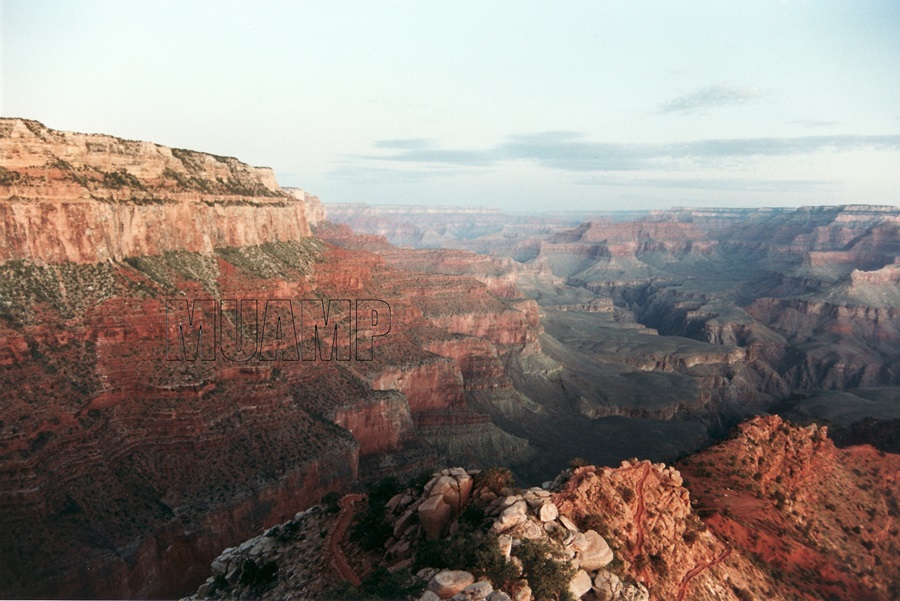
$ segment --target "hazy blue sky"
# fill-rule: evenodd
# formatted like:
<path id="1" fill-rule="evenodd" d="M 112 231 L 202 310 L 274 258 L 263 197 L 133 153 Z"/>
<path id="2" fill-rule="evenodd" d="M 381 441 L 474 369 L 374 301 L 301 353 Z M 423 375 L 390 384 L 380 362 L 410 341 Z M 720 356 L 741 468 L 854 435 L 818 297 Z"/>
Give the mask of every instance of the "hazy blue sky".
<path id="1" fill-rule="evenodd" d="M 1 0 L 0 114 L 35 118 L 56 129 L 103 133 L 229 155 L 274 168 L 282 185 L 298 185 L 331 202 L 473 204 L 525 210 L 665 208 L 671 206 L 768 206 L 851 203 L 900 204 L 900 1 L 886 1 L 614 2 L 186 2 Z"/>

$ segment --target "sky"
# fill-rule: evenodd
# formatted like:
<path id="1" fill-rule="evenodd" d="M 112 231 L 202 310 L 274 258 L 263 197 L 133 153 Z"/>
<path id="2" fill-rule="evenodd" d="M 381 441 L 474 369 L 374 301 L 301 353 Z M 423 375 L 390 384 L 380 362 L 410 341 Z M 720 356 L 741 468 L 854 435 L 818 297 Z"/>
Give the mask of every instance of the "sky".
<path id="1" fill-rule="evenodd" d="M 0 116 L 34 118 L 55 129 L 107 134 L 236 157 L 250 164 L 272 166 L 281 185 L 302 187 L 328 203 L 478 205 L 511 211 L 661 209 L 673 206 L 723 207 L 788 206 L 858 203 L 900 205 L 900 1 L 830 0 L 503 2 L 431 1 L 225 2 L 0 0 Z"/>

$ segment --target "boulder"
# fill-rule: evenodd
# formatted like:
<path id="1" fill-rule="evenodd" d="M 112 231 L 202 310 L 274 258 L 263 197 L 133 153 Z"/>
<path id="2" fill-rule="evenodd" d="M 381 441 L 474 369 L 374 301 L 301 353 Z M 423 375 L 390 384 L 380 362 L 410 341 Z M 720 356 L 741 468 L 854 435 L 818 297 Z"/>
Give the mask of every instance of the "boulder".
<path id="1" fill-rule="evenodd" d="M 588 540 L 583 533 L 577 532 L 566 540 L 565 547 L 573 549 L 577 552 L 581 552 L 588 548 Z"/>
<path id="2" fill-rule="evenodd" d="M 600 570 L 594 579 L 593 584 L 596 596 L 598 601 L 613 601 L 619 598 L 623 588 L 622 582 L 617 575 L 606 570 Z"/>
<path id="3" fill-rule="evenodd" d="M 434 540 L 438 539 L 451 520 L 452 508 L 446 503 L 441 495 L 435 495 L 430 497 L 418 507 L 418 511 L 420 524 L 429 539 Z"/>
<path id="4" fill-rule="evenodd" d="M 558 519 L 563 526 L 567 529 L 572 532 L 578 532 L 579 530 L 577 526 L 567 517 L 561 514 Z"/>
<path id="5" fill-rule="evenodd" d="M 458 486 L 457 480 L 453 476 L 446 475 L 438 478 L 429 492 L 429 496 L 441 495 L 444 496 L 450 493 L 456 493 Z"/>
<path id="6" fill-rule="evenodd" d="M 535 540 L 539 540 L 545 537 L 544 531 L 539 524 L 531 520 L 526 520 L 521 528 L 521 534 L 523 538 Z"/>
<path id="7" fill-rule="evenodd" d="M 649 601 L 649 594 L 646 588 L 641 584 L 629 584 L 624 587 L 620 596 L 616 601 Z"/>
<path id="8" fill-rule="evenodd" d="M 540 506 L 537 515 L 542 522 L 553 522 L 559 515 L 558 508 L 553 502 L 547 502 Z"/>
<path id="9" fill-rule="evenodd" d="M 427 589 L 435 593 L 441 599 L 448 599 L 452 597 L 457 593 L 461 591 L 474 582 L 474 576 L 469 572 L 457 570 L 443 570 L 435 575 L 427 585 Z"/>
<path id="10" fill-rule="evenodd" d="M 613 559 L 613 553 L 606 541 L 595 530 L 589 530 L 582 535 L 587 542 L 585 547 L 581 549 L 578 556 L 582 568 L 591 571 L 597 570 L 609 564 Z"/>
<path id="11" fill-rule="evenodd" d="M 512 542 L 512 537 L 506 535 L 502 535 L 498 537 L 498 546 L 501 553 L 508 560 L 511 554 Z"/>
<path id="12" fill-rule="evenodd" d="M 579 599 L 592 589 L 592 582 L 590 577 L 585 570 L 581 569 L 574 575 L 569 584 L 569 591 L 571 592 L 575 599 Z"/>
<path id="13" fill-rule="evenodd" d="M 386 510 L 391 513 L 394 513 L 397 508 L 400 504 L 403 497 L 403 493 L 398 493 L 392 497 L 385 505 Z"/>
<path id="14" fill-rule="evenodd" d="M 487 601 L 512 601 L 509 595 L 502 591 L 494 591 L 487 597 Z"/>
<path id="15" fill-rule="evenodd" d="M 406 529 L 412 522 L 416 509 L 409 508 L 400 515 L 394 523 L 393 536 L 396 538 L 400 538 Z"/>
<path id="16" fill-rule="evenodd" d="M 460 507 L 461 507 L 468 503 L 473 489 L 474 482 L 473 478 L 467 475 L 465 475 L 458 478 L 458 486 L 460 501 Z"/>
<path id="17" fill-rule="evenodd" d="M 493 592 L 493 588 L 489 581 L 478 581 L 466 587 L 461 591 L 452 597 L 452 601 L 486 601 L 487 597 Z"/>
<path id="18" fill-rule="evenodd" d="M 420 597 L 418 601 L 440 601 L 440 597 L 434 592 L 430 590 L 426 590 Z"/>
<path id="19" fill-rule="evenodd" d="M 491 528 L 495 532 L 503 532 L 513 527 L 526 521 L 527 503 L 523 500 L 518 500 L 503 510 Z"/>

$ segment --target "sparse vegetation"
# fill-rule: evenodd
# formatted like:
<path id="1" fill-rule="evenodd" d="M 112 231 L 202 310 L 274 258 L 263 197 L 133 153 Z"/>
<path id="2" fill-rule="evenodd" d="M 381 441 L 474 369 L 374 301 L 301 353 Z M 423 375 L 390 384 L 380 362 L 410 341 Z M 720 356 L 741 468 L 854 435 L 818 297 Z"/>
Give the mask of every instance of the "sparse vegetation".
<path id="1" fill-rule="evenodd" d="M 581 457 L 575 457 L 569 461 L 569 466 L 572 470 L 579 468 L 589 465 L 585 459 Z"/>
<path id="2" fill-rule="evenodd" d="M 139 190 L 145 190 L 146 188 L 138 178 L 123 169 L 118 171 L 104 173 L 103 178 L 103 185 L 108 188 L 116 189 L 129 188 Z"/>
<path id="3" fill-rule="evenodd" d="M 509 469 L 501 467 L 494 467 L 484 470 L 476 475 L 474 485 L 477 487 L 486 487 L 494 493 L 498 495 L 503 494 L 505 490 L 513 486 L 515 481 L 513 474 Z"/>
<path id="4" fill-rule="evenodd" d="M 362 547 L 369 550 L 375 550 L 380 549 L 392 534 L 392 527 L 385 519 L 385 506 L 390 499 L 402 489 L 397 478 L 392 476 L 383 479 L 370 486 L 367 492 L 368 496 L 368 505 L 365 512 L 359 514 L 350 534 L 351 540 L 359 542 Z"/>
<path id="5" fill-rule="evenodd" d="M 9 170 L 3 167 L 0 167 L 0 185 L 12 185 L 20 182 L 21 176 L 18 172 Z"/>
<path id="6" fill-rule="evenodd" d="M 260 597 L 262 593 L 274 586 L 276 582 L 278 567 L 276 561 L 268 561 L 260 566 L 253 561 L 248 559 L 243 562 L 240 580 L 241 585 L 247 587 L 252 595 L 256 597 Z"/>
<path id="7" fill-rule="evenodd" d="M 526 539 L 516 548 L 514 554 L 521 560 L 523 567 L 523 575 L 527 578 L 535 599 L 539 601 L 562 599 L 563 592 L 568 593 L 568 585 L 576 571 L 568 559 L 546 542 Z"/>
<path id="8" fill-rule="evenodd" d="M 331 491 L 322 497 L 320 504 L 323 505 L 328 513 L 338 513 L 340 509 L 339 505 L 339 501 L 341 497 L 340 494 L 335 491 Z"/>

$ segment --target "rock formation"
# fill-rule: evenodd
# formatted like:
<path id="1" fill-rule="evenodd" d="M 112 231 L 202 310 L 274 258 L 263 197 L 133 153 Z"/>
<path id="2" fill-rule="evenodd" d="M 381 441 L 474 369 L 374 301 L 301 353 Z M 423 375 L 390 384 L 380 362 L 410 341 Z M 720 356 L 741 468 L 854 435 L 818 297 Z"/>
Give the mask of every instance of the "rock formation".
<path id="1" fill-rule="evenodd" d="M 317 199 L 280 190 L 271 169 L 252 167 L 232 158 L 119 139 L 104 135 L 90 135 L 50 130 L 39 123 L 20 119 L 1 119 L 0 124 L 0 236 L 5 242 L 0 251 L 0 263 L 19 258 L 41 263 L 91 263 L 137 256 L 158 255 L 166 251 L 212 252 L 217 247 L 237 247 L 296 240 L 310 235 L 309 223 L 320 219 Z"/>
<path id="2" fill-rule="evenodd" d="M 510 435 L 465 402 L 466 378 L 479 373 L 458 354 L 429 351 L 464 339 L 484 350 L 493 361 L 520 350 L 538 335 L 535 306 L 492 295 L 485 285 L 465 275 L 410 275 L 369 252 L 338 248 L 310 235 L 310 227 L 324 227 L 319 199 L 302 191 L 279 189 L 270 170 L 251 167 L 233 159 L 109 137 L 52 131 L 31 120 L 0 120 L 0 411 L 0 529 L 7 534 L 0 556 L 0 593 L 9 596 L 172 596 L 194 588 L 213 553 L 336 492 L 389 473 L 411 473 L 450 457 L 477 462 L 499 454 L 514 460 L 531 452 L 527 441 Z M 261 321 L 267 299 L 305 299 L 382 299 L 391 307 L 392 334 L 379 341 L 372 361 L 230 361 L 215 343 L 196 361 L 166 360 L 171 334 L 167 329 L 167 299 L 257 299 Z M 219 340 L 236 331 L 234 312 L 199 317 L 217 325 Z"/>
<path id="3" fill-rule="evenodd" d="M 680 468 L 631 459 L 614 468 L 587 466 L 568 469 L 542 487 L 515 489 L 499 470 L 447 469 L 434 473 L 426 484 L 410 484 L 376 507 L 387 529 L 384 544 L 364 550 L 365 532 L 345 539 L 338 552 L 361 579 L 356 589 L 347 589 L 312 551 L 318 543 L 293 535 L 284 543 L 280 531 L 317 531 L 308 521 L 317 520 L 320 528 L 329 528 L 330 518 L 321 510 L 312 510 L 275 530 L 227 551 L 212 564 L 213 573 L 196 598 L 231 599 L 254 593 L 264 599 L 337 593 L 363 596 L 381 590 L 388 581 L 406 598 L 470 600 L 553 598 L 566 589 L 576 598 L 612 601 L 635 600 L 856 599 L 893 599 L 898 591 L 896 480 L 900 473 L 900 458 L 861 447 L 837 451 L 822 428 L 799 428 L 773 416 L 744 422 L 728 441 L 679 462 Z M 249 588 L 242 573 L 249 561 L 258 566 L 277 564 L 263 587 Z M 852 502 L 861 489 L 865 504 Z M 535 563 L 534 548 L 543 562 Z M 439 504 L 445 511 L 431 513 Z"/>

